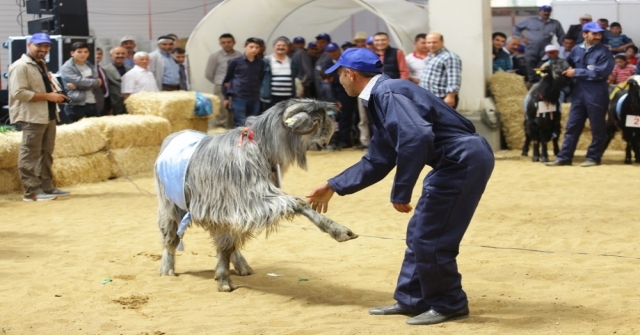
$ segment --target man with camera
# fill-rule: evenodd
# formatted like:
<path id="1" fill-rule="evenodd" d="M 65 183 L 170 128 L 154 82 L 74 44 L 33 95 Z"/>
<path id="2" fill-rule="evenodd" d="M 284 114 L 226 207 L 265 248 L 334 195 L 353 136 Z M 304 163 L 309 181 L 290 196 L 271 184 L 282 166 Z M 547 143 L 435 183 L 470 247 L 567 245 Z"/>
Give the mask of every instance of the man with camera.
<path id="1" fill-rule="evenodd" d="M 99 116 L 104 104 L 104 95 L 101 89 L 102 81 L 99 77 L 95 67 L 87 60 L 90 54 L 90 50 L 88 44 L 84 42 L 74 42 L 71 47 L 71 58 L 64 63 L 60 70 L 62 82 L 69 98 L 70 99 L 65 106 L 64 113 L 68 119 L 68 123 L 76 122 L 85 117 L 95 117 Z"/>
<path id="2" fill-rule="evenodd" d="M 20 124 L 23 136 L 18 159 L 18 169 L 24 188 L 23 201 L 38 201 L 53 200 L 60 196 L 67 196 L 69 192 L 54 188 L 52 182 L 52 165 L 58 115 L 56 103 L 61 103 L 65 101 L 65 95 L 54 92 L 51 76 L 47 69 L 44 59 L 51 47 L 50 37 L 45 33 L 39 33 L 32 36 L 28 43 L 28 53 L 23 55 L 9 67 L 9 97 L 11 122 Z"/>

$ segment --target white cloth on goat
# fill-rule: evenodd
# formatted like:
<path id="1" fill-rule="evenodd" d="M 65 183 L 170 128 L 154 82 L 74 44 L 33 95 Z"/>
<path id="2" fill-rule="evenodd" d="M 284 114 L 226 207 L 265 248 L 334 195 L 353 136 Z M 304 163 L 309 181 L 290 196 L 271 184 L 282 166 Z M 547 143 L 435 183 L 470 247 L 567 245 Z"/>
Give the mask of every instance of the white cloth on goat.
<path id="1" fill-rule="evenodd" d="M 622 107 L 622 105 L 626 98 L 628 94 L 628 93 L 620 97 L 616 105 L 616 114 L 619 120 L 621 120 L 621 116 L 622 112 L 621 113 Z"/>
<path id="2" fill-rule="evenodd" d="M 207 136 L 206 134 L 193 131 L 186 131 L 172 139 L 159 156 L 155 167 L 157 175 L 165 190 L 169 199 L 181 209 L 187 211 L 187 206 L 184 192 L 184 188 L 186 173 L 191 157 L 203 138 Z M 182 219 L 179 226 L 177 234 L 182 237 L 191 220 L 191 216 L 188 211 Z"/>

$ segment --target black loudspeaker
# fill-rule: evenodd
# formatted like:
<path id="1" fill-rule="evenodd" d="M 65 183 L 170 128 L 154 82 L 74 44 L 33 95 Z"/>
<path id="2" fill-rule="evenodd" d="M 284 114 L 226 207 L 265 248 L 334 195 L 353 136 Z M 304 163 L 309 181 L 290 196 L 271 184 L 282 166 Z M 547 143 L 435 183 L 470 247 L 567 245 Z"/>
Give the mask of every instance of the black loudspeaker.
<path id="1" fill-rule="evenodd" d="M 26 10 L 27 14 L 53 14 L 53 0 L 26 0 Z"/>
<path id="2" fill-rule="evenodd" d="M 35 2 L 31 5 L 31 9 L 35 11 L 39 8 L 48 7 L 51 2 L 52 9 L 45 13 L 52 13 L 54 16 L 28 22 L 28 32 L 30 35 L 41 32 L 46 32 L 53 35 L 82 36 L 89 36 L 89 27 L 87 9 L 87 0 L 30 0 Z"/>

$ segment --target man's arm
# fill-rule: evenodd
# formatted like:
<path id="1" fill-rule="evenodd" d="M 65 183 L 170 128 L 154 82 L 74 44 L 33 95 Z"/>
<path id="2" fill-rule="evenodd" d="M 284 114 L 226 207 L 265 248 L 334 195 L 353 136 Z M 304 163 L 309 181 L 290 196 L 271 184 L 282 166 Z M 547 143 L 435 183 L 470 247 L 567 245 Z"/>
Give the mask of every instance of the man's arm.
<path id="1" fill-rule="evenodd" d="M 406 60 L 405 56 L 402 50 L 398 49 L 396 57 L 397 59 L 400 76 L 401 79 L 410 79 L 410 73 Z"/>
<path id="2" fill-rule="evenodd" d="M 61 103 L 64 102 L 65 96 L 54 92 L 50 93 L 37 93 L 31 90 L 28 78 L 28 65 L 24 65 L 22 66 L 18 66 L 9 70 L 9 96 L 14 99 L 26 102 L 49 101 L 57 103 Z"/>
<path id="3" fill-rule="evenodd" d="M 595 65 L 593 69 L 579 68 L 574 70 L 573 77 L 577 79 L 581 79 L 590 81 L 594 81 L 607 80 L 613 69 L 615 65 L 614 59 L 613 58 L 608 50 L 605 51 L 598 57 Z"/>
<path id="4" fill-rule="evenodd" d="M 64 83 L 70 83 L 75 85 L 75 89 L 85 90 L 97 87 L 101 86 L 100 85 L 99 79 L 85 78 L 80 74 L 75 71 L 72 66 L 62 66 L 60 70 L 61 77 Z"/>
<path id="5" fill-rule="evenodd" d="M 449 105 L 453 107 L 455 104 L 455 97 L 458 93 L 460 89 L 461 81 L 461 73 L 462 69 L 461 60 L 456 54 L 451 53 L 451 57 L 445 60 L 445 68 L 447 81 L 446 94 L 445 102 Z"/>
<path id="6" fill-rule="evenodd" d="M 522 39 L 523 37 L 522 31 L 523 31 L 529 28 L 527 26 L 529 19 L 526 19 L 514 25 L 513 29 L 513 35 L 518 37 Z"/>
<path id="7" fill-rule="evenodd" d="M 222 93 L 226 101 L 229 97 L 228 87 L 230 83 L 233 78 L 235 69 L 235 63 L 233 59 L 229 61 L 227 70 L 221 89 L 222 89 Z"/>
<path id="8" fill-rule="evenodd" d="M 566 35 L 562 26 L 559 21 L 556 20 L 555 23 L 556 27 L 554 32 L 557 38 L 557 40 L 562 46 L 562 41 L 563 41 Z"/>
<path id="9" fill-rule="evenodd" d="M 205 76 L 211 83 L 215 84 L 214 82 L 215 72 L 218 65 L 218 61 L 217 58 L 218 53 L 214 53 L 209 56 L 207 64 L 205 71 Z"/>

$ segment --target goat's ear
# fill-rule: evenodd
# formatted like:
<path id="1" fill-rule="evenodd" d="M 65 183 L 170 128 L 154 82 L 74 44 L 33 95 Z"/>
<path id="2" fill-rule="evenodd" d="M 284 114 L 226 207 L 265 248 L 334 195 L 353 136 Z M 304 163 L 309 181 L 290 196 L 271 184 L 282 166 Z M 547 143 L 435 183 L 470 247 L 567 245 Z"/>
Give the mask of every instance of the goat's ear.
<path id="1" fill-rule="evenodd" d="M 305 113 L 298 113 L 284 120 L 284 124 L 287 129 L 295 134 L 303 134 L 308 133 L 308 130 L 314 128 L 314 124 L 316 124 L 309 114 Z"/>

